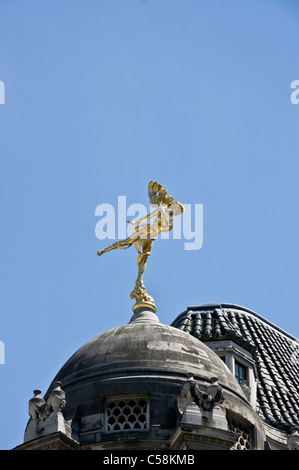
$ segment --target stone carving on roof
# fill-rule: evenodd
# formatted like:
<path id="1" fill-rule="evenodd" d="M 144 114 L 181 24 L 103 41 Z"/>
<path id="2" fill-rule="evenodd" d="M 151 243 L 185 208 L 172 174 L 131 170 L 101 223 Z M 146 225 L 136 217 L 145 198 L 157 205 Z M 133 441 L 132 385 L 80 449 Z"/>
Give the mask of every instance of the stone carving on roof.
<path id="1" fill-rule="evenodd" d="M 178 401 L 178 407 L 180 412 L 183 413 L 188 405 L 193 401 L 198 407 L 208 411 L 212 409 L 215 406 L 222 404 L 224 400 L 223 389 L 219 384 L 217 376 L 211 379 L 211 385 L 208 386 L 205 392 L 200 389 L 198 384 L 191 373 L 185 382 L 182 387 L 181 395 Z"/>
<path id="2" fill-rule="evenodd" d="M 66 400 L 65 393 L 61 388 L 61 382 L 57 381 L 53 384 L 53 388 L 50 391 L 49 395 L 47 399 L 47 407 L 50 412 L 55 411 L 53 412 L 61 411 L 61 410 L 66 404 Z"/>
<path id="3" fill-rule="evenodd" d="M 230 339 L 250 351 L 256 364 L 257 376 L 257 410 L 260 416 L 264 421 L 272 426 L 288 432 L 291 425 L 299 426 L 299 344 L 297 340 L 277 327 L 253 312 L 242 307 L 223 304 L 212 304 L 214 305 L 193 307 L 179 315 L 172 325 L 196 337 L 207 344 L 211 341 Z"/>
<path id="4" fill-rule="evenodd" d="M 45 399 L 41 397 L 41 390 L 34 390 L 34 397 L 29 400 L 29 410 L 30 419 L 27 425 L 24 438 L 24 442 L 25 442 L 50 434 L 57 432 L 61 432 L 70 437 L 71 435 L 71 422 L 66 422 L 61 411 L 66 404 L 66 398 L 65 393 L 61 388 L 61 382 L 55 381 L 50 391 L 48 397 Z"/>
<path id="5" fill-rule="evenodd" d="M 180 416 L 179 421 L 180 423 L 191 424 L 198 426 L 203 426 L 228 431 L 228 424 L 226 416 L 226 411 L 222 404 L 224 401 L 223 389 L 218 382 L 218 377 L 213 377 L 205 391 L 201 390 L 197 382 L 194 378 L 192 374 L 188 374 L 186 380 L 183 384 L 181 390 L 181 394 L 177 401 L 178 408 Z"/>
<path id="6" fill-rule="evenodd" d="M 46 400 L 41 397 L 41 390 L 34 390 L 34 397 L 29 400 L 29 414 L 32 419 L 36 419 L 43 420 L 47 418 L 52 412 L 56 412 L 60 411 L 66 405 L 66 401 L 65 392 L 61 388 L 62 383 L 57 381 L 53 384 L 53 388 L 51 389 L 48 397 Z"/>
<path id="7" fill-rule="evenodd" d="M 289 437 L 288 438 L 288 446 L 289 450 L 299 450 L 299 429 L 298 427 L 295 427 L 291 428 L 291 433 Z"/>
<path id="8" fill-rule="evenodd" d="M 32 419 L 45 419 L 48 414 L 47 409 L 46 401 L 41 397 L 41 391 L 39 390 L 34 390 L 33 393 L 34 393 L 34 397 L 29 400 L 29 414 Z"/>

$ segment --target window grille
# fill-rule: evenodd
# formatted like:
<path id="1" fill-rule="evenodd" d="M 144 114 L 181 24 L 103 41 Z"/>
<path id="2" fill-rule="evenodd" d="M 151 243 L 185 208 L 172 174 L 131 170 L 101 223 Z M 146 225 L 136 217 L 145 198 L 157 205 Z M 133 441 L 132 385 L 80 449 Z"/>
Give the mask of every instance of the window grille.
<path id="1" fill-rule="evenodd" d="M 246 424 L 239 421 L 234 418 L 228 418 L 229 430 L 233 431 L 239 435 L 238 440 L 231 449 L 232 450 L 250 450 L 251 447 L 250 442 L 250 429 Z"/>
<path id="2" fill-rule="evenodd" d="M 149 428 L 149 406 L 147 397 L 119 397 L 106 400 L 106 431 L 109 432 L 125 430 L 145 430 Z"/>

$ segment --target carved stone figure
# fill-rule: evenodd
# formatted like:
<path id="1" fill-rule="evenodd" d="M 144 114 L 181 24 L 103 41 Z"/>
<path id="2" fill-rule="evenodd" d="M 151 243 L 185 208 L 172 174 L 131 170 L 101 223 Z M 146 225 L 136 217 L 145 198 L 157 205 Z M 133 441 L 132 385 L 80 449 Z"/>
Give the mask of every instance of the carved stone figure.
<path id="1" fill-rule="evenodd" d="M 194 400 L 194 385 L 195 381 L 190 378 L 185 381 L 183 385 L 181 390 L 181 394 L 177 402 L 179 411 L 182 415 L 184 413 L 188 405 L 190 405 Z"/>
<path id="2" fill-rule="evenodd" d="M 44 419 L 47 413 L 47 408 L 45 400 L 41 397 L 41 391 L 39 390 L 34 390 L 33 393 L 34 393 L 34 397 L 33 398 L 29 400 L 29 414 L 32 419 Z"/>
<path id="3" fill-rule="evenodd" d="M 219 406 L 224 400 L 223 391 L 222 387 L 218 383 L 218 378 L 214 376 L 211 380 L 211 385 L 209 385 L 206 392 L 201 391 L 197 383 L 194 379 L 191 373 L 185 382 L 182 387 L 180 399 L 179 397 L 178 402 L 178 406 L 180 413 L 184 412 L 189 404 L 193 402 L 197 404 L 199 408 L 201 408 L 204 410 L 211 410 L 215 406 Z"/>
<path id="4" fill-rule="evenodd" d="M 288 442 L 287 440 L 289 450 L 299 450 L 299 429 L 296 427 L 292 427 L 291 430 L 291 434 L 288 438 Z"/>
<path id="5" fill-rule="evenodd" d="M 49 411 L 52 412 L 52 411 L 57 412 L 61 410 L 66 404 L 65 392 L 61 389 L 61 382 L 58 381 L 53 384 L 53 388 L 51 390 L 47 399 L 47 406 Z"/>
<path id="6" fill-rule="evenodd" d="M 249 401 L 250 401 L 251 393 L 251 388 L 249 386 L 247 381 L 245 380 L 244 379 L 241 383 L 241 387 L 245 395 L 248 400 Z"/>
<path id="7" fill-rule="evenodd" d="M 214 406 L 216 405 L 220 406 L 219 405 L 224 402 L 223 389 L 218 383 L 218 378 L 214 376 L 211 380 L 211 384 L 208 388 L 203 400 L 203 407 L 207 409 L 209 409 Z"/>

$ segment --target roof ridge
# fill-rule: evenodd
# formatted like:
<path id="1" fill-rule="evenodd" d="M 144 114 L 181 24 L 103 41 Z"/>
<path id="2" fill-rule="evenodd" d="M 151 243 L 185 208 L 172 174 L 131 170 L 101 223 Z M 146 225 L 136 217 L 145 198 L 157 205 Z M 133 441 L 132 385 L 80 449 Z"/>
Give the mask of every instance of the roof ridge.
<path id="1" fill-rule="evenodd" d="M 187 332 L 207 343 L 217 340 L 231 340 L 244 347 L 250 351 L 257 367 L 257 404 L 261 415 L 265 421 L 281 429 L 287 429 L 291 424 L 299 425 L 299 385 L 298 381 L 299 359 L 299 341 L 256 313 L 248 309 L 230 304 L 212 304 L 190 307 L 176 318 L 172 325 L 178 328 L 182 328 Z"/>
<path id="2" fill-rule="evenodd" d="M 295 337 L 275 324 L 254 311 L 246 307 L 240 305 L 229 303 L 219 303 L 215 302 L 215 303 L 196 305 L 198 306 L 187 306 L 187 309 L 178 316 L 177 319 L 182 315 L 190 310 L 197 311 L 200 309 L 209 308 L 209 309 L 213 308 L 214 309 L 218 308 L 240 310 L 253 316 L 256 317 L 269 325 L 273 328 L 294 341 L 299 343 L 299 339 Z"/>

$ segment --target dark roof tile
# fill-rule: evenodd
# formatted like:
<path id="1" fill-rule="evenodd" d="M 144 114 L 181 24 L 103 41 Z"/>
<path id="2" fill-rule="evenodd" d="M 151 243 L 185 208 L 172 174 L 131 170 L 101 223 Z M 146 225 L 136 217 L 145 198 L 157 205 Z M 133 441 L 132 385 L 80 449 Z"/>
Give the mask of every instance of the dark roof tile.
<path id="1" fill-rule="evenodd" d="M 212 340 L 219 340 L 230 339 L 251 352 L 256 362 L 258 379 L 257 390 L 258 410 L 262 419 L 279 428 L 285 428 L 291 425 L 299 425 L 299 343 L 290 335 L 249 309 L 228 304 L 212 304 L 208 306 L 197 306 L 184 312 L 173 322 L 172 326 L 182 329 L 207 343 Z"/>

